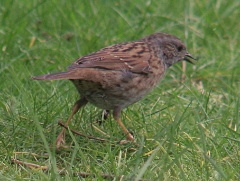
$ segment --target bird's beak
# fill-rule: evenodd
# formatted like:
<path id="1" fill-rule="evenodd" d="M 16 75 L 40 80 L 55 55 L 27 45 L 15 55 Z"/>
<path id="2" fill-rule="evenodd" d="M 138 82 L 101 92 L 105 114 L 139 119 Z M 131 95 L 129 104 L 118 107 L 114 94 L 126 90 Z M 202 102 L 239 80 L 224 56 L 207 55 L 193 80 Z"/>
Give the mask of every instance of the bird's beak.
<path id="1" fill-rule="evenodd" d="M 185 55 L 184 60 L 190 63 L 195 64 L 197 60 L 190 54 L 187 52 Z"/>

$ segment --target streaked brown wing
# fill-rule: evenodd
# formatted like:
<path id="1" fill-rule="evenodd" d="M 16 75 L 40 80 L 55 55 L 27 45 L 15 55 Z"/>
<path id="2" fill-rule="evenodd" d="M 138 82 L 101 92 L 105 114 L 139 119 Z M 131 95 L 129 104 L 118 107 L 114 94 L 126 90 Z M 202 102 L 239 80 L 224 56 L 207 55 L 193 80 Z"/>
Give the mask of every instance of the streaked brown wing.
<path id="1" fill-rule="evenodd" d="M 132 42 L 119 44 L 110 46 L 102 49 L 98 51 L 83 57 L 82 57 L 74 62 L 68 69 L 70 72 L 72 69 L 81 68 L 94 68 L 112 70 L 129 70 L 134 73 L 142 73 L 146 74 L 150 71 L 149 66 L 150 52 L 148 47 L 146 43 L 139 41 L 135 42 Z"/>

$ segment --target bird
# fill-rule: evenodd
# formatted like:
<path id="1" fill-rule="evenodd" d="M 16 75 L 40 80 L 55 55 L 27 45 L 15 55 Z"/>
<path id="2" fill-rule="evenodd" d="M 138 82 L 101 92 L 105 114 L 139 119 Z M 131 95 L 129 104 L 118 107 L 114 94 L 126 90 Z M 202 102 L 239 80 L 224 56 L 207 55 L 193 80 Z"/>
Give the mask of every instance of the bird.
<path id="1" fill-rule="evenodd" d="M 153 89 L 158 84 L 165 74 L 168 68 L 180 61 L 186 61 L 195 64 L 196 60 L 187 50 L 186 46 L 180 39 L 173 35 L 165 33 L 158 32 L 134 41 L 125 42 L 108 46 L 99 50 L 77 59 L 68 67 L 67 71 L 43 75 L 32 77 L 33 80 L 70 80 L 75 86 L 80 96 L 79 100 L 76 101 L 74 105 L 71 113 L 64 126 L 68 126 L 73 117 L 78 111 L 82 107 L 89 103 L 104 110 L 111 111 L 114 119 L 115 119 L 129 141 L 135 141 L 134 136 L 130 133 L 121 120 L 121 113 L 123 109 L 139 101 Z M 56 144 L 57 150 L 64 142 L 65 144 L 64 137 L 66 131 L 64 127 L 56 139 Z"/>

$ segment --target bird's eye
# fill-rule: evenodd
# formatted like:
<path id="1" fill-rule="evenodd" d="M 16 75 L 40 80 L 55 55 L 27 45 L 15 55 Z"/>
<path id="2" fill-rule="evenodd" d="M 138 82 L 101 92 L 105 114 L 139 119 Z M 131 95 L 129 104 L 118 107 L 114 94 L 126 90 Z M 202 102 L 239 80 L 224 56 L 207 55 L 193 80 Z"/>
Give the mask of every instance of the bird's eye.
<path id="1" fill-rule="evenodd" d="M 177 48 L 178 52 L 180 52 L 184 49 L 182 48 L 184 47 L 180 46 L 178 47 Z"/>

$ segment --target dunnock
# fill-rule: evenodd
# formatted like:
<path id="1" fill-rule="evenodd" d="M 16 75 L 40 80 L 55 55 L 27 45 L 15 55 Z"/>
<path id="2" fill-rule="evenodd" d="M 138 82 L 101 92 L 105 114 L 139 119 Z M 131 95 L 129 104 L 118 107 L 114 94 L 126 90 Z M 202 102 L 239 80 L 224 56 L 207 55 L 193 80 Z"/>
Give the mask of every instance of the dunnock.
<path id="1" fill-rule="evenodd" d="M 88 102 L 104 110 L 112 110 L 114 119 L 116 120 L 126 136 L 128 140 L 134 141 L 134 138 L 122 123 L 120 118 L 122 109 L 138 101 L 151 91 L 163 77 L 167 69 L 172 65 L 182 60 L 185 60 L 191 63 L 193 63 L 195 59 L 188 52 L 185 45 L 176 37 L 172 35 L 163 33 L 155 33 L 139 40 L 112 45 L 78 59 L 69 66 L 67 71 L 58 73 L 44 75 L 33 77 L 34 80 L 51 80 L 70 79 L 76 87 L 80 95 L 80 99 L 76 102 L 70 115 L 66 123 L 67 126 L 76 112 L 83 106 L 87 104 Z M 58 149 L 63 141 L 63 136 L 66 132 L 64 127 L 57 139 L 57 147 Z"/>

